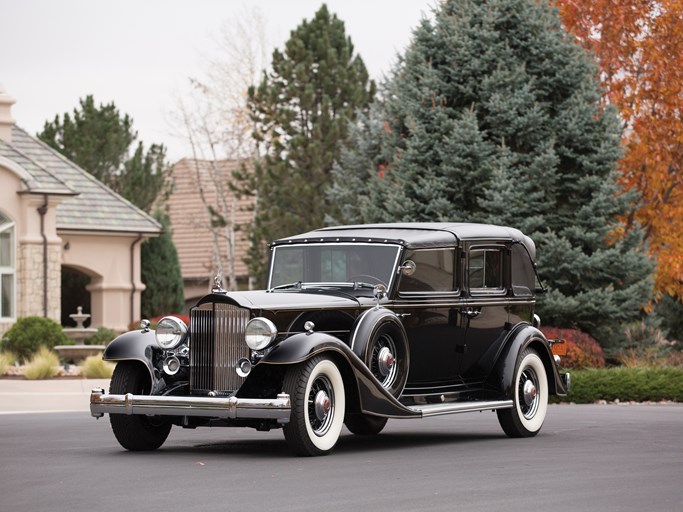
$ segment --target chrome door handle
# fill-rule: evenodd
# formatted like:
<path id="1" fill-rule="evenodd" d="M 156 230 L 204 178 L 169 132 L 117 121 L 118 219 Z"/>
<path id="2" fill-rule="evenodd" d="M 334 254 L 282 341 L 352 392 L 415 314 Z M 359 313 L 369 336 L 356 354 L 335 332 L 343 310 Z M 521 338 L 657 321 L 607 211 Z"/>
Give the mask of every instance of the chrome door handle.
<path id="1" fill-rule="evenodd" d="M 481 310 L 482 309 L 478 308 L 466 307 L 468 308 L 463 308 L 461 309 L 461 313 L 469 318 L 474 318 L 480 315 L 481 314 Z"/>

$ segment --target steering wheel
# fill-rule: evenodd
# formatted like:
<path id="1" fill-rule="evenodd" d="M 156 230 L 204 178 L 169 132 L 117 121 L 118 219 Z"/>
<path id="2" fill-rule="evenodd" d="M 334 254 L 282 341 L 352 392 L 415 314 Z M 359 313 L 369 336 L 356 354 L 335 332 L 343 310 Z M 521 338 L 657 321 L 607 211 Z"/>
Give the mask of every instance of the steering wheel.
<path id="1" fill-rule="evenodd" d="M 374 283 L 369 283 L 372 284 L 381 284 L 385 286 L 386 287 L 387 285 L 383 281 L 376 277 L 371 275 L 365 274 L 357 274 L 359 275 L 355 275 L 348 277 L 348 280 L 353 282 L 360 281 L 370 280 L 376 282 Z"/>

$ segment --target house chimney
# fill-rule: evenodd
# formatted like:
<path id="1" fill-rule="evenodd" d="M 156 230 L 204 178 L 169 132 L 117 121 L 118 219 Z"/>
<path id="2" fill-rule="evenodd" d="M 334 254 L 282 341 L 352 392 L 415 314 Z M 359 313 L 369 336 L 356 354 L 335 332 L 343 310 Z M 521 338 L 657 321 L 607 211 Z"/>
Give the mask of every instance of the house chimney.
<path id="1" fill-rule="evenodd" d="M 0 138 L 6 142 L 11 143 L 12 135 L 11 137 L 12 127 L 15 123 L 15 121 L 11 115 L 11 108 L 15 101 L 12 97 L 7 94 L 2 83 L 0 83 Z"/>

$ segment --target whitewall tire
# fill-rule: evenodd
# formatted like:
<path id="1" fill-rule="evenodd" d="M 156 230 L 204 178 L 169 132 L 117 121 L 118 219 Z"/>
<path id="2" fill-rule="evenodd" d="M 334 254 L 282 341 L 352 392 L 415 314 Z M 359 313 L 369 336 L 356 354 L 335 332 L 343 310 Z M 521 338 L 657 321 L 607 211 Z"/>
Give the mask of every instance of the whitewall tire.
<path id="1" fill-rule="evenodd" d="M 497 410 L 498 418 L 501 426 L 507 435 L 511 437 L 531 437 L 536 435 L 542 427 L 547 411 L 549 391 L 546 369 L 538 354 L 532 349 L 526 349 L 520 353 L 518 358 L 513 386 L 513 408 Z"/>
<path id="2" fill-rule="evenodd" d="M 292 411 L 289 423 L 283 428 L 286 441 L 292 450 L 299 455 L 308 456 L 329 454 L 338 441 L 343 426 L 345 411 L 345 395 L 343 379 L 337 366 L 332 360 L 322 356 L 316 356 L 309 360 L 292 367 L 287 371 L 283 385 L 284 391 L 290 395 Z"/>

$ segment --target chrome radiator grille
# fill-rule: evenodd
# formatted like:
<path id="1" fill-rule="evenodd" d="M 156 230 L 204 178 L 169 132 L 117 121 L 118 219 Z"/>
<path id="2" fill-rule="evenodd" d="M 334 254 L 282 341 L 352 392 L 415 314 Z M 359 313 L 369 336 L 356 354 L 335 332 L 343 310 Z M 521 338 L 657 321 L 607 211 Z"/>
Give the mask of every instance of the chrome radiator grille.
<path id="1" fill-rule="evenodd" d="M 238 376 L 236 372 L 237 363 L 239 359 L 249 357 L 249 349 L 244 341 L 244 335 L 249 316 L 249 311 L 232 305 L 219 303 L 206 303 L 192 309 L 190 315 L 190 386 L 192 390 L 215 390 L 220 391 L 237 390 L 245 379 Z"/>

